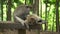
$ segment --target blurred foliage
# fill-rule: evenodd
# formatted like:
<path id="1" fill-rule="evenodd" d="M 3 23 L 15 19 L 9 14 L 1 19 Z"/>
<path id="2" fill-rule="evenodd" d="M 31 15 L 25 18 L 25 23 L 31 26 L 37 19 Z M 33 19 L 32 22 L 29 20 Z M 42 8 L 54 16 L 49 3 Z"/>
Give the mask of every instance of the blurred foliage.
<path id="1" fill-rule="evenodd" d="M 52 31 L 53 30 L 53 31 L 56 31 L 56 15 L 55 15 L 57 13 L 55 12 L 56 9 L 55 9 L 55 3 L 56 3 L 56 0 L 48 0 L 48 1 L 45 0 L 41 0 L 42 1 L 42 19 L 45 19 L 45 8 L 46 8 L 46 5 L 45 5 L 47 1 L 47 12 L 48 12 L 48 17 L 47 20 L 48 20 L 48 30 Z M 12 6 L 11 6 L 12 8 L 11 8 L 11 11 L 12 11 L 11 15 L 12 15 L 12 21 L 13 21 L 13 12 L 14 12 L 14 10 L 18 5 L 25 4 L 25 1 L 27 5 L 31 5 L 32 4 L 32 0 L 26 0 L 26 1 L 25 0 L 13 0 L 11 1 L 12 2 Z M 7 0 L 3 0 L 3 15 L 4 16 L 3 19 L 4 21 L 6 21 L 6 5 L 7 5 Z M 59 14 L 60 14 L 60 6 L 59 6 Z M 44 27 L 44 25 L 43 25 L 43 31 L 45 27 Z M 1 15 L 1 10 L 0 10 L 0 15 Z M 59 5 L 60 5 L 60 2 L 59 2 Z M 0 6 L 1 6 L 1 3 L 0 3 Z M 0 17 L 0 20 L 1 20 L 1 17 Z M 30 12 L 32 14 L 32 12 Z M 59 18 L 60 21 L 60 18 Z M 60 17 L 60 15 L 59 16 Z M 1 8 L 0 8 L 1 9 Z M 40 9 L 39 9 L 40 10 Z"/>

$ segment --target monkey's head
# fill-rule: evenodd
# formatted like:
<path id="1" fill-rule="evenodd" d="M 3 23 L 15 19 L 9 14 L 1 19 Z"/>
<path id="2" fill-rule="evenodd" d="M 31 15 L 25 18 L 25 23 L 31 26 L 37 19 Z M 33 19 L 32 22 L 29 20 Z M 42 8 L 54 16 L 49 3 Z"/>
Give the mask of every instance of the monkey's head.
<path id="1" fill-rule="evenodd" d="M 33 15 L 28 15 L 26 19 L 28 22 L 28 24 L 32 25 L 33 24 L 41 24 L 46 23 L 46 21 L 41 19 L 40 17 L 35 14 L 31 14 Z"/>

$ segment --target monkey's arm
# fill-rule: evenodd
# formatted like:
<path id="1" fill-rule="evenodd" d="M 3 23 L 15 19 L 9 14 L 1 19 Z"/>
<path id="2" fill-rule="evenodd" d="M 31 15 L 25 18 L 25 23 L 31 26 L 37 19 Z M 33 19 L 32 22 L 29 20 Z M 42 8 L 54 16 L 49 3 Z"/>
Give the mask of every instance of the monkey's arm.
<path id="1" fill-rule="evenodd" d="M 17 16 L 14 17 L 23 25 L 21 26 L 25 26 L 28 30 L 29 29 L 29 25 L 28 25 L 26 20 L 23 20 Z"/>
<path id="2" fill-rule="evenodd" d="M 17 20 L 24 26 L 24 20 L 23 20 L 17 16 L 14 16 L 16 19 Z"/>

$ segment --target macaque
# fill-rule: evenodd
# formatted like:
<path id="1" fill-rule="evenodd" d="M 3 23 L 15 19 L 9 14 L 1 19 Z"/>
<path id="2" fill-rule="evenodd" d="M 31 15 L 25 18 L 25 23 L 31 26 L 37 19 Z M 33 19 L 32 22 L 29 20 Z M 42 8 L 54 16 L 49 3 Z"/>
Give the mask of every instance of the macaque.
<path id="1" fill-rule="evenodd" d="M 31 8 L 30 6 L 25 5 L 22 5 L 18 6 L 15 10 L 13 14 L 14 20 L 14 22 L 19 23 L 23 24 L 21 25 L 24 26 L 24 20 L 25 20 L 27 15 L 28 15 Z"/>

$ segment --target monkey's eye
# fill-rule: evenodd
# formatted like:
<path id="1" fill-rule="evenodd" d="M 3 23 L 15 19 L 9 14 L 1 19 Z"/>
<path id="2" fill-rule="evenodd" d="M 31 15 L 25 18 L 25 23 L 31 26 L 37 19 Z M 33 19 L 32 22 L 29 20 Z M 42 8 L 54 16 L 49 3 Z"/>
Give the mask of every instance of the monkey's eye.
<path id="1" fill-rule="evenodd" d="M 26 8 L 33 8 L 30 6 L 26 6 Z"/>
<path id="2" fill-rule="evenodd" d="M 42 22 L 42 20 L 37 21 L 40 22 Z"/>
<path id="3" fill-rule="evenodd" d="M 29 8 L 29 6 L 26 6 L 26 8 Z"/>

